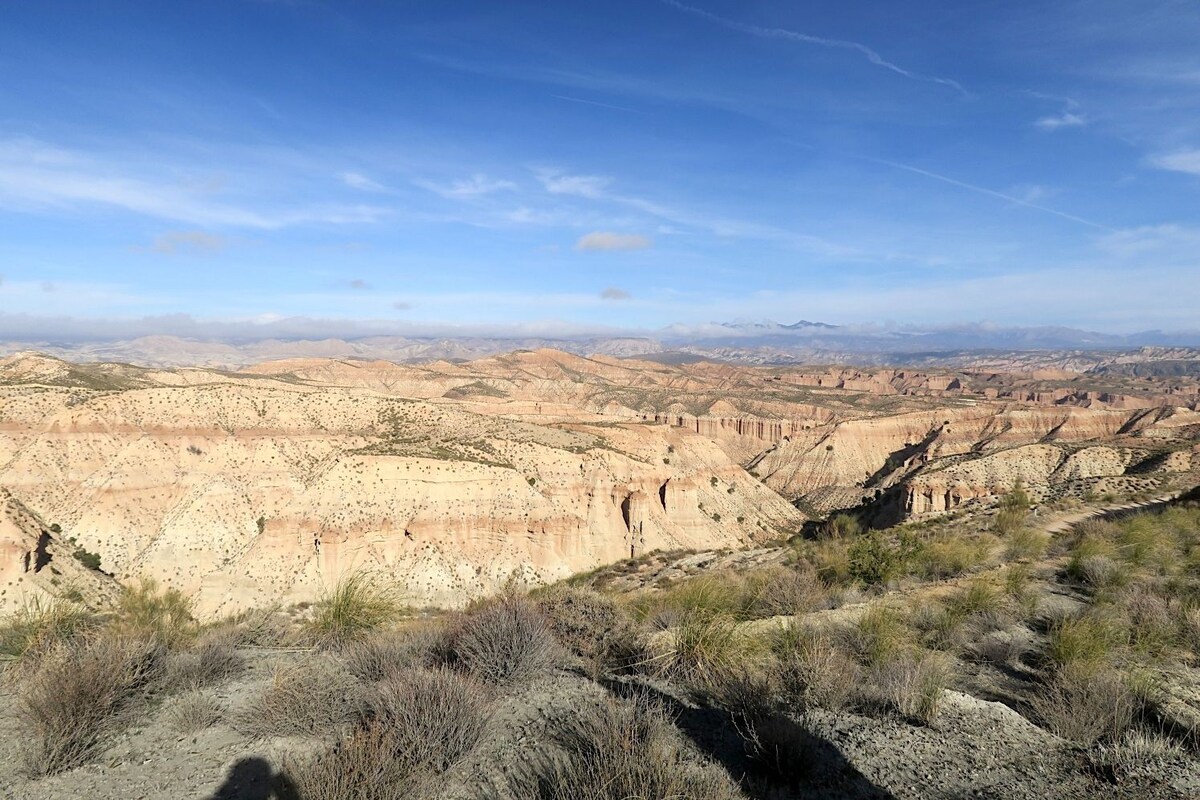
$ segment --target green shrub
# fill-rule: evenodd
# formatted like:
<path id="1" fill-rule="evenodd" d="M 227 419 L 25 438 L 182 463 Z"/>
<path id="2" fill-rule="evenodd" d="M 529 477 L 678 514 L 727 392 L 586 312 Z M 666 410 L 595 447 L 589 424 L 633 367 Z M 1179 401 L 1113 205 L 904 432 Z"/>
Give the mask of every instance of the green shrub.
<path id="1" fill-rule="evenodd" d="M 83 546 L 79 546 L 74 549 L 72 556 L 87 568 L 94 571 L 100 571 L 101 559 L 99 555 L 86 550 Z"/>
<path id="2" fill-rule="evenodd" d="M 309 626 L 310 633 L 320 647 L 337 648 L 364 637 L 372 631 L 398 620 L 402 610 L 394 591 L 374 584 L 364 573 L 352 573 L 343 578 L 322 596 L 315 606 L 315 614 Z"/>
<path id="3" fill-rule="evenodd" d="M 869 665 L 879 664 L 901 650 L 905 645 L 913 640 L 912 632 L 898 611 L 880 603 L 875 603 L 866 609 L 854 627 L 849 630 L 849 640 L 860 661 Z"/>
<path id="4" fill-rule="evenodd" d="M 192 614 L 192 602 L 177 589 L 161 590 L 153 579 L 142 579 L 137 587 L 123 587 L 116 609 L 116 618 L 113 624 L 117 631 L 130 636 L 152 638 L 170 647 L 177 647 L 193 639 L 198 631 L 198 626 Z"/>
<path id="5" fill-rule="evenodd" d="M 1096 668 L 1113 657 L 1128 641 L 1128 631 L 1124 622 L 1111 613 L 1093 611 L 1074 617 L 1069 617 L 1055 624 L 1049 631 L 1046 654 L 1051 663 L 1060 670 L 1070 668 L 1079 671 Z"/>
<path id="6" fill-rule="evenodd" d="M 900 549 L 892 545 L 882 533 L 876 531 L 855 540 L 848 549 L 849 571 L 850 577 L 867 585 L 886 585 L 902 575 L 906 568 L 905 560 Z"/>
<path id="7" fill-rule="evenodd" d="M 59 643 L 69 640 L 78 634 L 95 626 L 97 620 L 84 609 L 71 603 L 57 601 L 44 603 L 36 599 L 28 601 L 0 625 L 0 655 L 23 660 L 26 656 L 35 657 Z"/>

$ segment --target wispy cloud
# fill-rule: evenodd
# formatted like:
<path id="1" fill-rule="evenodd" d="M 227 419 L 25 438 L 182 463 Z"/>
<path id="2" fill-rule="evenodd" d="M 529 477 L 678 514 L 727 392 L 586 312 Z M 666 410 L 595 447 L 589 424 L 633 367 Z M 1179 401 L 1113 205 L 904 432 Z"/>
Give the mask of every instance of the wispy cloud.
<path id="1" fill-rule="evenodd" d="M 1118 230 L 1102 238 L 1099 242 L 1100 248 L 1110 254 L 1120 257 L 1141 257 L 1152 253 L 1160 260 L 1195 263 L 1196 253 L 1200 253 L 1200 229 L 1173 224 L 1161 224 Z"/>
<path id="2" fill-rule="evenodd" d="M 25 212 L 52 209 L 80 212 L 98 207 L 206 227 L 224 226 L 263 229 L 273 229 L 302 224 L 347 224 L 376 222 L 391 213 L 385 208 L 363 205 L 324 205 L 263 210 L 220 202 L 214 199 L 211 192 L 197 192 L 173 177 L 156 179 L 132 175 L 133 169 L 117 161 L 68 151 L 29 139 L 0 140 L 0 208 Z"/>
<path id="3" fill-rule="evenodd" d="M 215 234 L 199 230 L 180 230 L 166 232 L 154 238 L 151 248 L 154 252 L 171 255 L 182 253 L 199 253 L 214 252 L 224 248 L 227 243 L 225 238 Z"/>
<path id="4" fill-rule="evenodd" d="M 448 199 L 468 199 L 504 191 L 512 191 L 518 188 L 514 182 L 501 179 L 494 179 L 480 173 L 476 173 L 468 178 L 455 180 L 448 184 L 443 184 L 426 180 L 420 180 L 413 182 L 417 185 Z"/>
<path id="5" fill-rule="evenodd" d="M 1040 211 L 1080 224 L 1103 230 L 1112 230 L 1111 227 L 1065 212 L 1051 208 L 1014 196 L 962 181 L 913 166 L 897 162 L 879 159 L 867 159 L 873 162 L 920 175 L 977 193 L 1006 201 L 1021 206 Z"/>
<path id="6" fill-rule="evenodd" d="M 942 77 L 921 74 L 901 67 L 885 59 L 873 49 L 859 42 L 821 37 L 781 28 L 764 27 L 733 20 L 696 7 L 684 4 L 675 0 L 660 0 L 667 5 L 737 31 L 763 38 L 780 39 L 831 48 L 844 49 L 855 51 L 864 56 L 869 63 L 913 80 L 928 82 L 947 86 L 965 95 L 969 94 L 961 84 L 954 80 Z"/>
<path id="7" fill-rule="evenodd" d="M 381 192 L 386 191 L 385 187 L 381 184 L 360 173 L 351 171 L 341 173 L 340 177 L 343 183 L 348 187 L 363 191 L 372 192 Z"/>
<path id="8" fill-rule="evenodd" d="M 581 236 L 576 245 L 576 249 L 583 251 L 631 251 L 649 248 L 652 244 L 651 240 L 641 235 L 597 231 Z"/>
<path id="9" fill-rule="evenodd" d="M 609 177 L 590 175 L 569 175 L 550 170 L 538 170 L 538 178 L 546 190 L 552 194 L 560 194 L 577 196 L 592 199 L 609 198 L 607 191 L 613 180 Z"/>
<path id="10" fill-rule="evenodd" d="M 552 194 L 577 197 L 616 204 L 670 223 L 670 226 L 659 226 L 663 233 L 680 233 L 674 226 L 701 231 L 723 238 L 745 238 L 779 243 L 824 256 L 848 258 L 863 255 L 857 248 L 830 241 L 820 237 L 749 221 L 710 216 L 664 205 L 644 198 L 611 191 L 609 187 L 615 182 L 610 177 L 594 175 L 573 175 L 550 169 L 537 170 L 538 178 L 546 190 Z"/>
<path id="11" fill-rule="evenodd" d="M 1047 131 L 1055 131 L 1063 128 L 1080 127 L 1087 125 L 1087 119 L 1080 115 L 1069 111 L 1065 111 L 1059 114 L 1041 117 L 1034 122 L 1035 127 Z"/>
<path id="12" fill-rule="evenodd" d="M 605 300 L 616 301 L 622 301 L 632 299 L 632 294 L 625 290 L 615 287 L 609 287 L 600 292 L 600 297 Z"/>
<path id="13" fill-rule="evenodd" d="M 614 104 L 565 95 L 553 94 L 553 98 L 574 103 L 587 105 L 636 114 L 645 113 L 635 109 Z"/>
<path id="14" fill-rule="evenodd" d="M 1147 160 L 1151 165 L 1159 169 L 1182 172 L 1194 175 L 1200 176 L 1200 149 L 1191 149 L 1153 155 Z"/>

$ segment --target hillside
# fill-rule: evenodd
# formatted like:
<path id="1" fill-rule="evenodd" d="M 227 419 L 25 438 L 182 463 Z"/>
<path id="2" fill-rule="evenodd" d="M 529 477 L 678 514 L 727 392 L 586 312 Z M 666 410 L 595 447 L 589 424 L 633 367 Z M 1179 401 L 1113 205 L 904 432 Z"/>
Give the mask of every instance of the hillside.
<path id="1" fill-rule="evenodd" d="M 1196 479 L 1197 397 L 1171 382 L 1050 378 L 1021 373 L 744 367 L 710 362 L 670 364 L 541 350 L 503 354 L 469 362 L 419 364 L 315 358 L 273 360 L 234 372 L 70 363 L 35 353 L 0 360 L 0 485 L 34 513 L 101 558 L 102 569 L 124 582 L 147 576 L 185 591 L 207 615 L 272 603 L 305 601 L 349 571 L 364 569 L 398 580 L 412 605 L 456 606 L 510 583 L 537 585 L 653 550 L 736 548 L 796 534 L 810 516 L 848 509 L 875 524 L 989 504 L 1020 479 L 1040 502 L 1161 492 Z"/>

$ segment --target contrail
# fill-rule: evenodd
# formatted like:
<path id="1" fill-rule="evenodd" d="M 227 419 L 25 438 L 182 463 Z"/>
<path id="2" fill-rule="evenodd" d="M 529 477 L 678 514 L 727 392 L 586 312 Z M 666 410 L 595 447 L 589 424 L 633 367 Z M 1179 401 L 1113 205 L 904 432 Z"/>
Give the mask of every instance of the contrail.
<path id="1" fill-rule="evenodd" d="M 584 104 L 626 112 L 639 114 L 644 113 L 635 109 L 617 105 L 581 98 L 566 95 L 552 94 L 553 98 L 576 103 Z"/>
<path id="2" fill-rule="evenodd" d="M 935 83 L 950 87 L 966 96 L 971 96 L 960 83 L 951 79 L 914 73 L 886 60 L 871 48 L 858 42 L 820 37 L 780 28 L 767 28 L 732 20 L 702 9 L 687 5 L 676 0 L 660 0 L 665 4 L 677 9 L 703 18 L 728 28 L 759 37 L 789 40 L 826 47 L 854 50 L 863 55 L 869 63 L 891 71 L 913 80 Z"/>
<path id="3" fill-rule="evenodd" d="M 986 188 L 974 185 L 916 167 L 896 162 L 872 158 L 866 160 L 917 174 L 978 193 L 997 198 L 1022 206 L 1048 213 L 1087 226 L 1107 231 L 1116 230 L 1111 227 L 1064 212 L 1036 204 L 1028 201 Z"/>

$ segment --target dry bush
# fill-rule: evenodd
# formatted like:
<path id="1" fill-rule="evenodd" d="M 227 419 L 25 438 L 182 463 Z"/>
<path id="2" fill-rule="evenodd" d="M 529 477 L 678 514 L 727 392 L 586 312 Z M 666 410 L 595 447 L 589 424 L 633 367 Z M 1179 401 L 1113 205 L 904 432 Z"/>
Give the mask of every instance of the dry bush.
<path id="1" fill-rule="evenodd" d="M 523 596 L 507 594 L 468 611 L 449 636 L 449 649 L 454 662 L 486 682 L 501 685 L 511 685 L 526 682 L 552 669 L 561 662 L 562 652 L 545 617 L 534 602 Z"/>
<path id="2" fill-rule="evenodd" d="M 168 710 L 168 718 L 172 727 L 180 733 L 189 734 L 204 730 L 220 722 L 223 716 L 222 707 L 216 700 L 198 691 L 191 691 L 179 696 Z"/>
<path id="3" fill-rule="evenodd" d="M 1058 673 L 1032 698 L 1031 705 L 1035 714 L 1045 727 L 1063 738 L 1083 744 L 1090 744 L 1101 739 L 1115 741 L 1132 726 L 1138 706 L 1136 697 L 1125 678 L 1115 670 L 1108 669 L 1092 670 L 1069 668 Z"/>
<path id="4" fill-rule="evenodd" d="M 744 797 L 723 769 L 700 761 L 685 750 L 674 727 L 661 705 L 641 697 L 628 703 L 608 699 L 559 722 L 553 737 L 562 754 L 543 753 L 513 777 L 513 795 L 540 800 L 634 800 L 667 799 L 740 800 Z"/>
<path id="5" fill-rule="evenodd" d="M 1129 617 L 1131 646 L 1139 652 L 1154 657 L 1161 657 L 1180 643 L 1180 631 L 1177 618 L 1168 599 L 1157 593 L 1154 588 L 1145 584 L 1135 584 L 1121 594 L 1117 601 Z"/>
<path id="6" fill-rule="evenodd" d="M 747 616 L 751 618 L 765 618 L 777 616 L 793 616 L 828 607 L 829 591 L 811 567 L 804 565 L 796 568 L 778 567 L 765 568 L 748 574 L 746 580 L 748 595 Z"/>
<path id="7" fill-rule="evenodd" d="M 398 751 L 415 764 L 437 771 L 444 771 L 471 751 L 479 741 L 490 714 L 489 694 L 471 678 L 444 668 L 428 670 L 415 670 L 394 676 L 380 684 L 372 696 L 369 706 L 371 717 L 385 723 Z"/>
<path id="8" fill-rule="evenodd" d="M 594 591 L 557 586 L 539 597 L 538 605 L 545 615 L 556 638 L 572 652 L 584 660 L 593 675 L 628 672 L 646 661 L 647 655 L 645 636 L 625 610 L 611 598 Z"/>
<path id="9" fill-rule="evenodd" d="M 137 587 L 123 587 L 116 608 L 116 617 L 111 624 L 114 630 L 123 635 L 154 639 L 171 648 L 179 647 L 193 640 L 198 632 L 198 626 L 192 614 L 192 602 L 177 589 L 160 589 L 153 579 L 142 579 Z"/>
<path id="10" fill-rule="evenodd" d="M 357 718 L 362 711 L 364 701 L 362 689 L 341 666 L 325 657 L 317 656 L 290 667 L 277 669 L 270 684 L 236 716 L 235 724 L 239 731 L 256 738 L 295 735 L 327 735 Z"/>
<path id="11" fill-rule="evenodd" d="M 82 639 L 58 645 L 45 654 L 34 671 L 24 678 L 19 689 L 19 713 L 27 738 L 26 767 L 32 775 L 53 774 L 85 764 L 99 749 L 105 736 L 114 730 L 151 685 L 161 677 L 164 668 L 165 650 L 158 641 L 104 635 L 98 638 Z"/>
<path id="12" fill-rule="evenodd" d="M 309 625 L 309 634 L 318 646 L 324 648 L 337 648 L 364 637 L 372 631 L 397 620 L 401 612 L 401 606 L 394 591 L 375 584 L 363 573 L 353 573 L 344 577 L 324 593 L 322 597 L 315 605 L 315 614 Z"/>
<path id="13" fill-rule="evenodd" d="M 880 700 L 906 718 L 926 724 L 932 723 L 938 714 L 944 691 L 950 683 L 953 673 L 948 659 L 938 654 L 910 650 L 876 666 L 870 676 L 871 689 Z"/>
<path id="14" fill-rule="evenodd" d="M 167 664 L 166 687 L 172 691 L 195 690 L 227 680 L 241 673 L 245 668 L 245 660 L 235 649 L 235 638 L 228 630 L 218 630 L 202 635 L 193 646 L 186 650 L 172 652 Z"/>
<path id="15" fill-rule="evenodd" d="M 779 645 L 779 681 L 784 703 L 797 711 L 813 707 L 837 710 L 848 706 L 854 699 L 861 683 L 862 669 L 837 639 L 821 632 L 795 628 L 785 632 Z"/>
<path id="16" fill-rule="evenodd" d="M 1005 666 L 1015 663 L 1024 655 L 1028 648 L 1027 643 L 1024 638 L 1007 631 L 994 631 L 973 645 L 971 649 L 971 655 L 978 661 L 998 666 Z"/>
<path id="17" fill-rule="evenodd" d="M 773 782 L 795 784 L 808 766 L 809 734 L 794 721 L 779 711 L 777 700 L 780 691 L 776 677 L 769 672 L 746 668 L 730 674 L 718 685 L 709 690 L 712 699 L 729 713 L 731 722 L 741 739 L 746 756 L 755 772 L 769 777 Z"/>
<path id="18" fill-rule="evenodd" d="M 309 758 L 285 760 L 285 771 L 295 785 L 299 796 L 316 800 L 414 800 L 436 796 L 442 787 L 438 777 L 472 751 L 479 741 L 487 721 L 489 708 L 485 692 L 471 680 L 446 669 L 413 671 L 396 674 L 377 687 L 365 722 L 344 734 L 335 745 Z"/>
<path id="19" fill-rule="evenodd" d="M 306 758 L 286 757 L 283 761 L 283 773 L 295 788 L 294 796 L 306 800 L 433 800 L 439 787 L 436 776 L 417 770 L 394 748 L 391 734 L 384 722 L 371 721 L 344 734 L 334 746 Z"/>
<path id="20" fill-rule="evenodd" d="M 398 631 L 378 632 L 344 646 L 339 654 L 342 661 L 354 675 L 364 681 L 377 682 L 417 667 L 430 667 L 447 662 L 447 632 L 444 625 L 437 621 L 430 621 L 408 627 Z"/>

